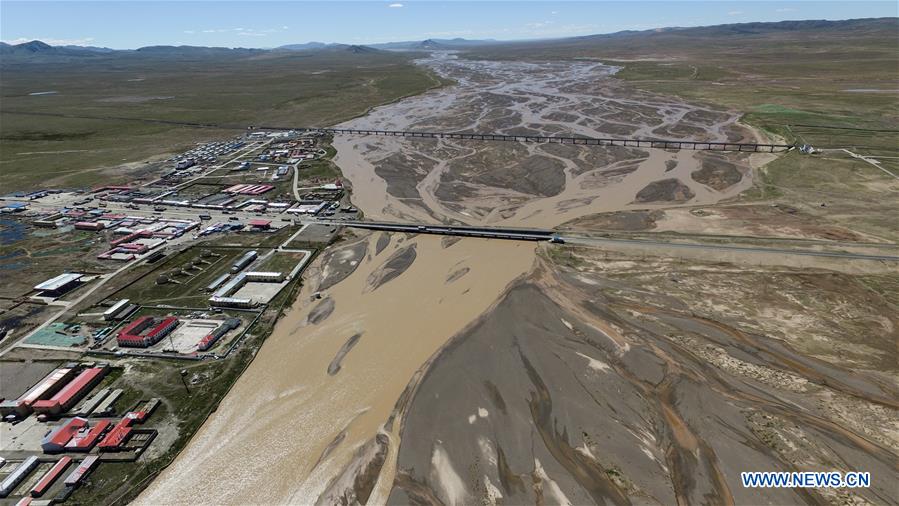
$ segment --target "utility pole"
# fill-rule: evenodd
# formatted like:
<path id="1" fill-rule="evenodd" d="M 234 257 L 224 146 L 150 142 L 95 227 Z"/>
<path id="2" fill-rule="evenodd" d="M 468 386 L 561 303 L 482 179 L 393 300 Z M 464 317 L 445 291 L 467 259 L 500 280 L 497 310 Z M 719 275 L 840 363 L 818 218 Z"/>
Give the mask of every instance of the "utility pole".
<path id="1" fill-rule="evenodd" d="M 188 395 L 190 395 L 190 391 L 185 378 L 187 374 L 187 370 L 183 368 L 180 372 L 180 375 L 182 383 Z"/>

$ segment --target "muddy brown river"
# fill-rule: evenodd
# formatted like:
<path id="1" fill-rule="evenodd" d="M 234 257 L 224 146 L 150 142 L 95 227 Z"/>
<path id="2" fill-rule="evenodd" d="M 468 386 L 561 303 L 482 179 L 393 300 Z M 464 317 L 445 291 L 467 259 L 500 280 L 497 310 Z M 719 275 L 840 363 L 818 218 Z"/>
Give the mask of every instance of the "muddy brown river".
<path id="1" fill-rule="evenodd" d="M 606 498 L 623 505 L 639 486 L 641 502 L 666 503 L 677 498 L 734 500 L 710 451 L 677 412 L 674 393 L 656 386 L 674 363 L 661 340 L 643 343 L 627 330 L 635 324 L 562 301 L 566 296 L 589 300 L 591 279 L 558 281 L 530 243 L 367 233 L 320 256 L 307 271 L 303 292 L 228 395 L 180 455 L 138 499 L 139 504 L 287 504 L 424 501 L 463 504 L 512 496 L 523 502 L 576 503 Z M 737 194 L 752 185 L 750 167 L 768 161 L 771 155 L 723 154 L 668 150 L 361 137 L 337 137 L 338 163 L 353 190 L 353 201 L 369 219 L 549 227 L 595 212 L 714 203 Z M 388 105 L 341 126 L 363 128 L 729 140 L 754 139 L 756 134 L 736 123 L 737 115 L 631 89 L 612 77 L 613 68 L 594 62 L 532 64 L 470 61 L 440 53 L 420 62 L 458 84 Z M 639 442 L 625 454 L 646 460 L 623 468 L 636 476 L 625 482 L 596 467 L 598 448 L 614 451 L 614 441 L 599 446 L 583 441 L 576 424 L 606 419 L 624 423 L 613 434 Z M 606 375 L 616 378 L 606 382 L 636 400 L 602 401 L 588 409 L 581 405 Z M 682 469 L 671 469 L 655 429 L 665 424 L 684 426 L 674 431 Z M 696 469 L 702 486 L 686 490 L 670 474 Z M 564 394 L 547 388 L 577 389 L 577 408 L 567 409 Z M 667 397 L 651 411 L 638 400 L 653 397 L 657 389 Z M 562 435 L 552 416 L 575 422 Z M 713 399 L 715 408 L 730 402 L 722 393 Z M 547 449 L 528 451 L 542 439 Z M 502 421 L 507 413 L 517 413 L 515 421 Z M 736 420 L 737 409 L 723 410 Z"/>

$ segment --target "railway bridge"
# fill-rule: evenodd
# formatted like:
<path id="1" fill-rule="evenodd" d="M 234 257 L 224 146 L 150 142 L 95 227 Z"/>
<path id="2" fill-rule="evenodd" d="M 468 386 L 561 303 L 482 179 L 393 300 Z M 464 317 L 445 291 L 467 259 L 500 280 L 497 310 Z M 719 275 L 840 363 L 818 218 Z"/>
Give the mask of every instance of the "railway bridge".
<path id="1" fill-rule="evenodd" d="M 549 143 L 598 146 L 617 146 L 685 150 L 759 152 L 771 152 L 788 151 L 795 146 L 787 144 L 744 143 L 730 142 L 623 138 L 612 138 L 556 136 L 512 135 L 476 133 L 436 132 L 389 130 L 332 128 L 307 128 L 301 130 L 339 135 L 384 136 L 393 137 L 449 139 L 487 141 Z M 259 129 L 270 129 L 274 128 L 260 126 Z"/>

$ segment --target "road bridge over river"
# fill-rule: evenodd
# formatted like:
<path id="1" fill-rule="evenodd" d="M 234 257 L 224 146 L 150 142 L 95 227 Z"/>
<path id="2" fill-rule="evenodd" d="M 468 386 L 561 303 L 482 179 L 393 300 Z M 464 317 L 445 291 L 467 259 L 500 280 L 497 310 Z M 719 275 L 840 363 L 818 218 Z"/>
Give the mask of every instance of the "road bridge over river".
<path id="1" fill-rule="evenodd" d="M 562 244 L 567 243 L 583 246 L 601 247 L 614 244 L 653 249 L 661 247 L 670 248 L 701 249 L 749 253 L 763 253 L 832 258 L 850 260 L 859 260 L 899 262 L 899 255 L 858 253 L 843 251 L 755 246 L 749 245 L 701 243 L 697 242 L 679 242 L 662 239 L 621 238 L 559 232 L 546 229 L 444 225 L 354 221 L 343 221 L 319 219 L 315 222 L 323 222 L 355 228 L 421 234 L 429 234 L 511 240 L 530 241 L 547 241 Z"/>

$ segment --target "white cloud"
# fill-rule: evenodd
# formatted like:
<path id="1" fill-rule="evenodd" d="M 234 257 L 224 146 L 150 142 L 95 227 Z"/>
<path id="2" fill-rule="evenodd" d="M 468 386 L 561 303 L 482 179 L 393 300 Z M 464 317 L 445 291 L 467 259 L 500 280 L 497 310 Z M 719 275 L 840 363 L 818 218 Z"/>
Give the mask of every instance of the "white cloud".
<path id="1" fill-rule="evenodd" d="M 557 15 L 558 13 L 558 11 L 551 11 L 551 15 Z"/>
<path id="2" fill-rule="evenodd" d="M 392 3 L 387 6 L 390 8 L 400 8 L 404 7 L 404 4 L 400 3 Z"/>
<path id="3" fill-rule="evenodd" d="M 3 40 L 3 42 L 13 45 L 38 40 L 50 45 L 55 46 L 73 45 L 80 46 L 90 45 L 95 39 L 91 37 L 76 39 L 63 39 L 39 37 L 21 37 L 11 40 Z"/>
<path id="4" fill-rule="evenodd" d="M 798 11 L 798 9 L 792 8 L 778 8 L 777 10 L 776 8 L 776 12 L 782 13 L 789 12 L 794 12 Z"/>
<path id="5" fill-rule="evenodd" d="M 742 11 L 738 11 L 738 10 L 736 11 L 731 11 L 726 14 L 729 16 L 736 16 L 744 14 L 744 12 Z"/>

